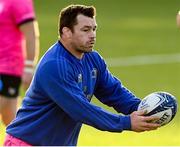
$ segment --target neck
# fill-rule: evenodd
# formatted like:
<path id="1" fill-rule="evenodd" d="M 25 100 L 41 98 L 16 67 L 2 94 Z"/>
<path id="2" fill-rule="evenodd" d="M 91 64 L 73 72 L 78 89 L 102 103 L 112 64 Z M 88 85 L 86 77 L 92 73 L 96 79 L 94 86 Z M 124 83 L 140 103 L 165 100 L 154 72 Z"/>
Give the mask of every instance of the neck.
<path id="1" fill-rule="evenodd" d="M 79 59 L 83 59 L 82 58 L 84 54 L 84 53 L 78 51 L 74 49 L 72 45 L 71 44 L 67 42 L 62 39 L 60 39 L 61 44 L 62 43 L 66 50 L 67 50 L 73 55 L 77 58 Z"/>

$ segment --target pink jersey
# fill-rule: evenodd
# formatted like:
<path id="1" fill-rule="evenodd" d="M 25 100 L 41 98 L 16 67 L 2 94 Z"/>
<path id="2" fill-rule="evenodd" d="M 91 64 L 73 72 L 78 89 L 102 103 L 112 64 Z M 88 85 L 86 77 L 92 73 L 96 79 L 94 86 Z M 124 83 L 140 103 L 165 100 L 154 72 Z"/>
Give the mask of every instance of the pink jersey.
<path id="1" fill-rule="evenodd" d="M 23 71 L 24 63 L 24 57 L 23 44 L 24 40 L 23 35 L 20 31 L 19 29 L 19 25 L 29 20 L 31 20 L 35 18 L 35 16 L 33 8 L 32 0 L 0 0 L 0 73 L 6 74 L 13 75 L 21 76 Z"/>
<path id="2" fill-rule="evenodd" d="M 3 147 L 4 146 L 27 146 L 25 147 L 29 146 L 33 146 L 19 139 L 8 134 L 7 133 Z"/>

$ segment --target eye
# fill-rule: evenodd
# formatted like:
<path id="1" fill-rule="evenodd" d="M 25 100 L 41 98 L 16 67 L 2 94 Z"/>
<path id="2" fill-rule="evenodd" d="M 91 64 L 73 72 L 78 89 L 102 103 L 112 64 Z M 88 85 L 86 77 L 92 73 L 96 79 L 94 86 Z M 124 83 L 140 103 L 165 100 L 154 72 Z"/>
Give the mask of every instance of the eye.
<path id="1" fill-rule="evenodd" d="M 84 32 L 88 32 L 90 30 L 88 29 L 83 29 Z"/>

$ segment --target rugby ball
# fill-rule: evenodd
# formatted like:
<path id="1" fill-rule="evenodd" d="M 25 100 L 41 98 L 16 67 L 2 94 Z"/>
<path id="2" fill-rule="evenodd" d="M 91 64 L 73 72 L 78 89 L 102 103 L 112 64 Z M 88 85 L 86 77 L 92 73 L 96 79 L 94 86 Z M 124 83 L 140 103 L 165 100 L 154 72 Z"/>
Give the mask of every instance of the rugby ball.
<path id="1" fill-rule="evenodd" d="M 167 124 L 173 119 L 176 114 L 177 110 L 177 101 L 175 97 L 171 94 L 166 92 L 154 92 L 148 95 L 143 99 L 142 100 L 138 107 L 138 110 L 145 110 L 146 114 L 144 115 L 148 116 L 152 116 L 151 115 L 159 117 L 159 120 L 155 121 L 155 123 L 157 123 L 161 125 L 162 126 Z"/>

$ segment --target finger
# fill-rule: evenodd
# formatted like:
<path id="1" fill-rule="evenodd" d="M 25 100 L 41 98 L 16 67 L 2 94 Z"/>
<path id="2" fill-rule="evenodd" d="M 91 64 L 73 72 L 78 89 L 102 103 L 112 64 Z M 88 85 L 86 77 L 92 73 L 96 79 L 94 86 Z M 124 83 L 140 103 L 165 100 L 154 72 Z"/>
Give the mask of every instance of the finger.
<path id="1" fill-rule="evenodd" d="M 148 128 L 150 127 L 145 127 L 144 126 L 143 131 L 148 131 L 157 130 L 158 128 L 159 127 L 150 128 L 152 127 Z"/>
<path id="2" fill-rule="evenodd" d="M 161 126 L 159 124 L 146 122 L 141 122 L 140 126 L 139 127 L 136 131 L 137 132 L 142 132 L 146 131 L 155 130 L 159 128 Z"/>
<path id="3" fill-rule="evenodd" d="M 141 110 L 137 111 L 137 114 L 140 116 L 145 116 L 143 115 L 147 114 L 147 110 Z"/>
<path id="4" fill-rule="evenodd" d="M 141 132 L 155 130 L 159 128 L 156 126 L 150 126 L 146 124 L 143 125 L 145 126 L 141 126 L 137 131 L 137 132 Z"/>
<path id="5" fill-rule="evenodd" d="M 156 116 L 145 116 L 144 119 L 144 121 L 149 122 L 151 122 L 159 120 L 160 118 Z"/>
<path id="6" fill-rule="evenodd" d="M 148 128 L 152 130 L 152 129 L 156 129 L 162 125 L 155 123 L 151 123 L 145 122 L 143 125 L 143 127 Z"/>

